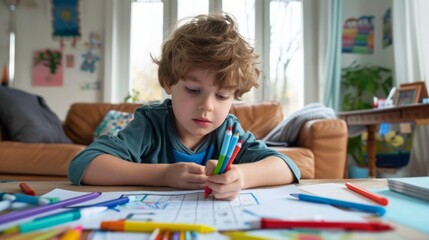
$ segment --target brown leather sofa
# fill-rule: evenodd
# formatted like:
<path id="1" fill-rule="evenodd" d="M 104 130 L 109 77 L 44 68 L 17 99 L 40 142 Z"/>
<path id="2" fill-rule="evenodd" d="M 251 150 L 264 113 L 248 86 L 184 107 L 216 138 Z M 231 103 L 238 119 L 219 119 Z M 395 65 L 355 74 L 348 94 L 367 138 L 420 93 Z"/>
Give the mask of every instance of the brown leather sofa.
<path id="1" fill-rule="evenodd" d="M 132 112 L 141 105 L 125 103 L 120 104 L 98 103 L 74 103 L 69 110 L 64 123 L 64 129 L 67 136 L 72 140 L 73 144 L 53 144 L 0 141 L 0 180 L 65 180 L 69 161 L 81 150 L 92 141 L 94 131 L 109 110 L 113 109 L 119 111 Z M 346 163 L 347 128 L 344 121 L 339 119 L 320 119 L 307 122 L 301 127 L 297 147 L 274 147 L 279 151 L 290 157 L 298 166 L 304 179 L 328 179 L 343 178 Z M 244 103 L 234 104 L 230 112 L 237 116 L 245 130 L 249 130 L 259 139 L 265 136 L 284 119 L 280 104 L 275 102 L 265 102 L 252 104 Z"/>

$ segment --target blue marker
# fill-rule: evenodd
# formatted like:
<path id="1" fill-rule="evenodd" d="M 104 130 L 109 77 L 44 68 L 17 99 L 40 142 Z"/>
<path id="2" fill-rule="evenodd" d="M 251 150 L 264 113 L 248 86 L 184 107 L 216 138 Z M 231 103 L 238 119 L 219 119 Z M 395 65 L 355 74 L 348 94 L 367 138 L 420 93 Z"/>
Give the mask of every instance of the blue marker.
<path id="1" fill-rule="evenodd" d="M 348 208 L 372 213 L 382 216 L 385 214 L 385 209 L 382 207 L 373 205 L 363 204 L 345 201 L 328 198 L 305 194 L 289 194 L 292 196 L 304 201 L 327 204 L 335 206 Z"/>
<path id="2" fill-rule="evenodd" d="M 13 202 L 21 202 L 34 205 L 41 205 L 50 204 L 51 202 L 50 200 L 46 198 L 33 196 L 24 194 L 16 193 L 13 194 L 9 193 L 4 193 L 2 197 L 2 200 L 7 200 Z"/>
<path id="3" fill-rule="evenodd" d="M 231 139 L 229 144 L 228 149 L 225 160 L 224 161 L 221 168 L 220 173 L 224 173 L 227 165 L 228 165 L 229 161 L 236 146 L 239 139 L 239 135 L 237 131 Z"/>
<path id="4" fill-rule="evenodd" d="M 126 196 L 120 198 L 106 201 L 87 206 L 86 207 L 104 206 L 110 208 L 114 208 L 117 206 L 121 205 L 138 200 L 136 196 Z"/>
<path id="5" fill-rule="evenodd" d="M 9 208 L 11 204 L 11 202 L 7 200 L 2 200 L 4 201 L 0 201 L 0 211 L 1 211 L 5 210 Z"/>
<path id="6" fill-rule="evenodd" d="M 232 128 L 233 127 L 229 126 L 224 137 L 224 138 L 218 162 L 214 171 L 214 175 L 217 175 L 221 173 L 221 169 L 227 153 L 229 145 L 232 135 Z"/>

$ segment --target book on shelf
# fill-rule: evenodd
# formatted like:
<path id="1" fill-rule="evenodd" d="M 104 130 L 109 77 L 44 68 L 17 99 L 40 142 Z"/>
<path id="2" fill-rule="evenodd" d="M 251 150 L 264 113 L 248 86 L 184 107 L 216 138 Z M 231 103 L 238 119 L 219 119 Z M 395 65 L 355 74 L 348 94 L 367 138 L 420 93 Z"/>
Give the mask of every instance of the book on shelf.
<path id="1" fill-rule="evenodd" d="M 387 180 L 388 184 L 388 188 L 392 191 L 398 192 L 404 194 L 414 197 L 429 201 L 429 177 L 405 177 L 403 178 L 388 178 Z"/>

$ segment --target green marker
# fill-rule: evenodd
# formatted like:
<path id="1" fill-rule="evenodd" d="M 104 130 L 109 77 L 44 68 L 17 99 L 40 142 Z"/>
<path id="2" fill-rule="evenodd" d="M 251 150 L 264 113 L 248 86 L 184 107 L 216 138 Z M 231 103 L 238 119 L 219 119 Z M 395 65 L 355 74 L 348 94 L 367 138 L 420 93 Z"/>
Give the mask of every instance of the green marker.
<path id="1" fill-rule="evenodd" d="M 38 218 L 32 221 L 21 224 L 18 225 L 19 233 L 25 233 L 30 232 L 42 229 L 56 225 L 72 221 L 105 211 L 108 207 L 89 207 L 87 208 L 83 208 L 59 213 Z"/>
<path id="2" fill-rule="evenodd" d="M 224 137 L 224 138 L 218 162 L 214 171 L 214 175 L 216 175 L 220 174 L 228 149 L 229 143 L 232 137 L 232 128 L 233 127 L 229 126 Z"/>

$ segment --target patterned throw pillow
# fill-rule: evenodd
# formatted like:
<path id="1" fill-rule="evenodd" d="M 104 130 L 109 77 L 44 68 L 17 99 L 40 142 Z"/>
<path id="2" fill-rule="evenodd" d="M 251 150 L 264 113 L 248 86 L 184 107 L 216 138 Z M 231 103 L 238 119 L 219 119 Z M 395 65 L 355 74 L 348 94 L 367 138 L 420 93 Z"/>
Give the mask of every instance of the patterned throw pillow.
<path id="1" fill-rule="evenodd" d="M 128 123 L 134 119 L 134 114 L 132 113 L 122 112 L 114 110 L 110 110 L 106 115 L 102 121 L 95 130 L 94 134 L 94 138 L 96 138 L 103 135 L 109 135 L 116 136 L 120 130 L 124 129 L 127 125 Z"/>

